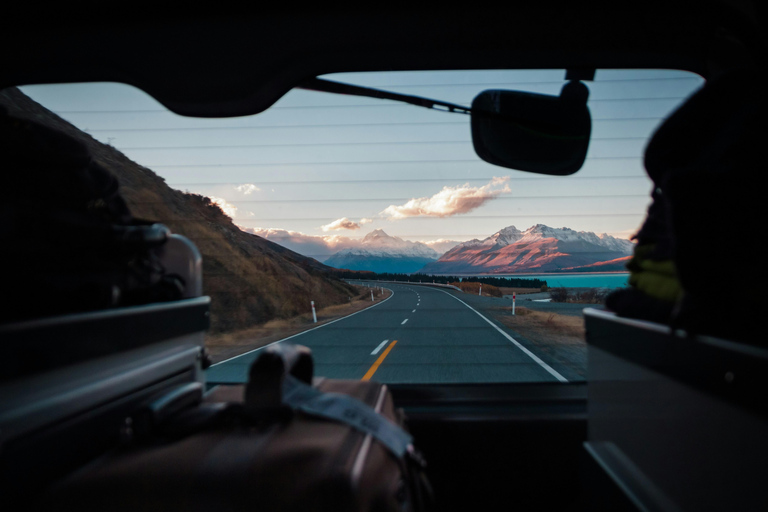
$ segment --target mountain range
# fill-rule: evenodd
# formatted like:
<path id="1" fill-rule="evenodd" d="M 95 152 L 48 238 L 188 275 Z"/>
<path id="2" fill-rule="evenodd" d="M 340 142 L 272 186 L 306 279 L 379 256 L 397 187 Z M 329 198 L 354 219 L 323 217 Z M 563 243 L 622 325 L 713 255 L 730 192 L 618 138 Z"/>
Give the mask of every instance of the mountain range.
<path id="1" fill-rule="evenodd" d="M 537 224 L 522 232 L 514 226 L 509 226 L 482 240 L 474 239 L 460 244 L 445 253 L 436 261 L 426 264 L 419 272 L 429 274 L 454 274 L 471 273 L 496 274 L 525 272 L 592 271 L 622 271 L 634 248 L 634 244 L 628 240 L 616 238 L 605 234 L 598 235 L 591 232 L 577 231 L 567 228 L 554 228 L 541 224 Z"/>
<path id="2" fill-rule="evenodd" d="M 358 270 L 366 270 L 376 272 L 405 273 L 415 273 L 425 265 L 438 259 L 439 253 L 422 242 L 413 242 L 389 235 L 379 228 L 365 235 L 358 247 L 343 249 L 335 253 L 323 262 L 327 265 L 341 269 Z"/>

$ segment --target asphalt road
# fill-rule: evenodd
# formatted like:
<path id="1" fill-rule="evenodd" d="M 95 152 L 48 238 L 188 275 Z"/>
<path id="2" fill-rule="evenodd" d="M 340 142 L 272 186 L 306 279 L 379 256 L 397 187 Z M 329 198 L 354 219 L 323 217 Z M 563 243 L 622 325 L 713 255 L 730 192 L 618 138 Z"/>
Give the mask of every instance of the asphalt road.
<path id="1" fill-rule="evenodd" d="M 315 364 L 315 375 L 334 378 L 357 379 L 367 378 L 389 383 L 518 382 L 566 381 L 564 368 L 558 369 L 556 362 L 544 360 L 510 331 L 484 316 L 463 300 L 467 296 L 457 292 L 424 286 L 387 283 L 383 286 L 394 291 L 391 297 L 375 306 L 281 341 L 308 346 L 312 351 Z M 261 349 L 216 364 L 206 371 L 209 383 L 226 383 L 245 382 L 250 363 L 257 358 Z"/>

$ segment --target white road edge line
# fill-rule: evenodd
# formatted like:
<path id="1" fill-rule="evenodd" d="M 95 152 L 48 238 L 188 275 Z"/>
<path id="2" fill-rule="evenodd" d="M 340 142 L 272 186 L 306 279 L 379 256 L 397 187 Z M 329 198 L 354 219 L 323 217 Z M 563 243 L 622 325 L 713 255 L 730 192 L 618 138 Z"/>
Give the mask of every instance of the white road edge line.
<path id="1" fill-rule="evenodd" d="M 375 355 L 390 341 L 388 340 L 384 340 L 378 347 L 371 352 L 371 355 Z"/>
<path id="2" fill-rule="evenodd" d="M 364 309 L 321 325 L 282 339 L 233 357 L 219 362 L 212 365 L 209 368 L 225 363 L 263 349 L 275 344 L 280 343 L 307 333 L 345 319 L 360 313 L 367 311 L 384 303 L 393 297 L 395 293 L 391 288 L 383 288 L 390 291 L 391 295 L 379 303 Z"/>
<path id="3" fill-rule="evenodd" d="M 407 318 L 400 324 L 403 325 L 409 320 Z"/>
<path id="4" fill-rule="evenodd" d="M 515 345 L 517 347 L 553 376 L 560 382 L 568 382 L 568 380 L 555 370 L 548 365 L 534 354 L 523 346 L 516 340 L 479 312 L 457 297 L 443 290 L 436 290 L 448 295 L 463 304 L 479 316 Z"/>

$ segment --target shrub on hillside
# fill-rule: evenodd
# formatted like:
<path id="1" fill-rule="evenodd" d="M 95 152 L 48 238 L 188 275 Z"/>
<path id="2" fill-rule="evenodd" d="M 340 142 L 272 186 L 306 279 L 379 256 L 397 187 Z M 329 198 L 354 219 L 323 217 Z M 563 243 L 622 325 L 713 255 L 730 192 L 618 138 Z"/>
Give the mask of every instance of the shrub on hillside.
<path id="1" fill-rule="evenodd" d="M 590 304 L 602 304 L 609 292 L 608 290 L 600 288 L 591 288 L 580 291 L 570 290 L 564 287 L 559 287 L 557 288 L 550 288 L 549 292 L 551 297 L 554 302 L 560 302 Z"/>
<path id="2" fill-rule="evenodd" d="M 450 284 L 459 288 L 465 293 L 479 294 L 481 283 L 463 281 L 461 282 L 454 282 Z M 502 298 L 503 294 L 499 288 L 495 286 L 486 284 L 482 284 L 482 295 L 486 296 Z"/>
<path id="3" fill-rule="evenodd" d="M 569 302 L 569 294 L 568 290 L 564 287 L 553 287 L 549 289 L 549 291 L 552 301 L 557 302 Z"/>
<path id="4" fill-rule="evenodd" d="M 605 299 L 609 292 L 605 289 L 599 288 L 592 288 L 576 293 L 573 302 L 589 304 L 600 304 L 604 303 Z"/>

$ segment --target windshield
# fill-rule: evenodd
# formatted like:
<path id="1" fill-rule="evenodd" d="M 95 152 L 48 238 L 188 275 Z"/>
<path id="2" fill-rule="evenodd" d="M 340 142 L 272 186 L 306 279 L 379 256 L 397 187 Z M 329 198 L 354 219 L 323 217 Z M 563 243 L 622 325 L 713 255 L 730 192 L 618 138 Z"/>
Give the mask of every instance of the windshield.
<path id="1" fill-rule="evenodd" d="M 479 159 L 473 150 L 468 116 L 432 111 L 393 101 L 294 89 L 269 110 L 256 116 L 220 119 L 186 118 L 172 114 L 144 93 L 127 85 L 100 83 L 21 87 L 23 93 L 105 145 L 101 157 L 121 181 L 121 189 L 134 215 L 163 223 L 190 239 L 201 249 L 204 263 L 204 293 L 212 298 L 212 326 L 206 343 L 215 363 L 207 372 L 212 382 L 242 382 L 260 348 L 276 342 L 295 342 L 313 349 L 316 375 L 402 383 L 576 381 L 585 379 L 586 365 L 582 309 L 600 306 L 609 290 L 627 285 L 626 263 L 634 248 L 630 239 L 644 220 L 652 186 L 643 168 L 643 150 L 655 128 L 704 81 L 701 77 L 678 70 L 599 70 L 588 86 L 593 129 L 586 161 L 579 173 L 568 177 L 542 176 L 493 166 Z M 564 70 L 351 73 L 328 75 L 327 79 L 469 106 L 476 95 L 485 89 L 508 89 L 558 95 L 564 83 Z"/>

